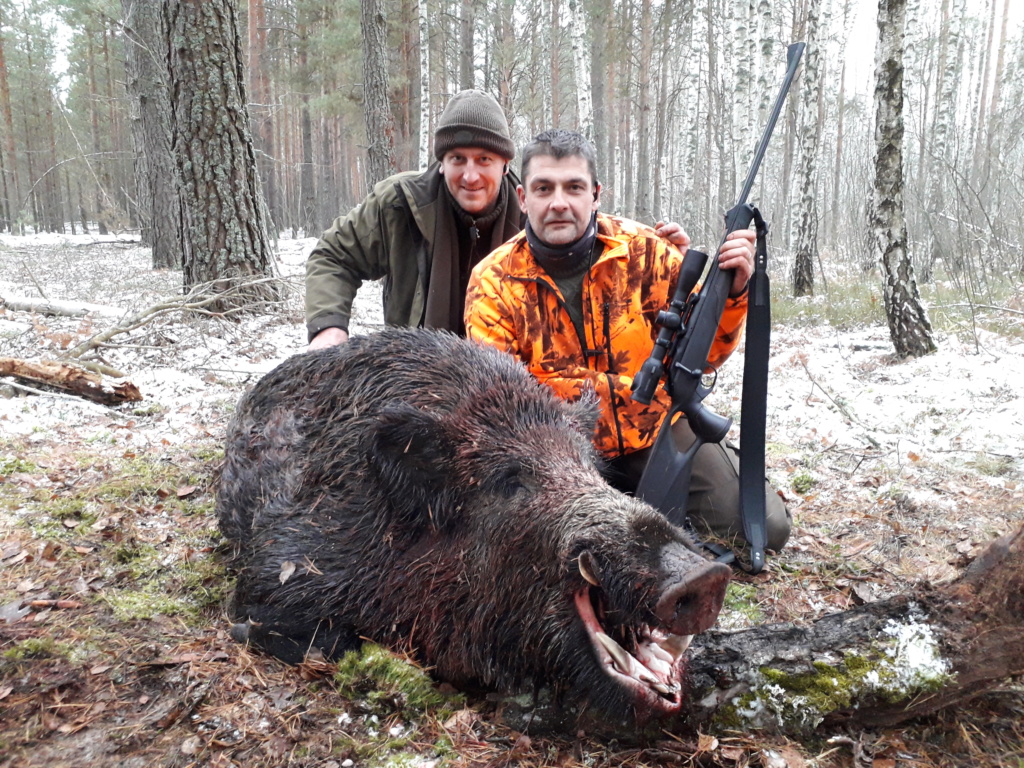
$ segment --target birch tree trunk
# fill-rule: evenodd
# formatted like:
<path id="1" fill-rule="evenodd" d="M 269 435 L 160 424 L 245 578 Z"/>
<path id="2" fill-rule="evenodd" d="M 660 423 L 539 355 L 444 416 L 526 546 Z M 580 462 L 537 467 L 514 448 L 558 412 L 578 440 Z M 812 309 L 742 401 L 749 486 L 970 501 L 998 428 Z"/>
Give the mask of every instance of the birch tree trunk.
<path id="1" fill-rule="evenodd" d="M 758 92 L 760 96 L 758 103 L 758 126 L 764 126 L 767 122 L 772 100 L 772 78 L 775 74 L 774 59 L 774 25 L 772 15 L 772 6 L 769 0 L 758 0 L 757 10 L 760 60 L 759 61 Z"/>
<path id="2" fill-rule="evenodd" d="M 878 21 L 879 36 L 876 57 L 875 105 L 876 109 L 875 134 L 876 143 L 874 199 L 871 212 L 870 222 L 876 245 L 876 252 L 883 270 L 885 307 L 892 341 L 899 357 L 917 357 L 935 351 L 930 322 L 921 303 L 908 251 L 903 192 L 903 40 L 905 32 L 906 0 L 879 0 Z"/>
<path id="3" fill-rule="evenodd" d="M 277 297 L 267 282 L 247 286 L 253 277 L 269 276 L 272 271 L 272 250 L 247 113 L 242 59 L 235 5 L 231 0 L 164 0 L 163 25 L 170 88 L 172 148 L 179 178 L 182 207 L 183 274 L 185 290 L 210 282 L 217 291 L 233 288 L 232 297 L 215 308 L 224 310 Z"/>
<path id="4" fill-rule="evenodd" d="M 395 122 L 390 108 L 387 63 L 387 26 L 383 0 L 361 0 L 361 21 L 363 56 L 364 104 L 364 114 L 368 147 L 367 182 L 368 192 L 378 182 L 397 171 L 394 146 Z"/>
<path id="5" fill-rule="evenodd" d="M 943 0 L 942 29 L 940 33 L 940 59 L 938 95 L 936 102 L 936 115 L 932 133 L 927 211 L 930 227 L 930 244 L 927 257 L 926 278 L 930 280 L 932 267 L 936 260 L 944 259 L 949 269 L 958 270 L 960 265 L 950 242 L 949 229 L 945 223 L 945 196 L 943 185 L 949 161 L 949 142 L 956 112 L 959 79 L 958 74 L 960 31 L 960 20 L 963 14 L 963 0 Z"/>
<path id="6" fill-rule="evenodd" d="M 1005 69 L 1009 8 L 1009 0 L 1004 0 L 996 60 L 991 101 L 988 107 L 988 121 L 979 153 L 981 160 L 982 173 L 981 186 L 984 201 L 990 204 L 998 198 L 995 192 L 987 182 L 991 176 L 994 164 L 997 172 L 1002 170 L 998 145 L 998 138 L 1001 134 L 1002 122 L 1000 112 L 1000 101 Z M 999 210 L 989 210 L 990 220 L 999 221 Z"/>
<path id="7" fill-rule="evenodd" d="M 430 76 L 429 31 L 427 13 L 427 0 L 420 0 L 417 4 L 419 37 L 420 76 L 419 74 L 420 110 L 418 152 L 420 169 L 425 170 L 431 163 L 430 145 L 431 130 L 430 121 Z"/>
<path id="8" fill-rule="evenodd" d="M 733 9 L 734 21 L 729 35 L 736 37 L 733 75 L 734 79 L 733 86 L 735 93 L 744 95 L 745 103 L 754 92 L 753 53 L 757 46 L 756 41 L 756 27 L 753 16 L 752 0 L 734 0 Z M 735 162 L 739 168 L 752 153 L 751 122 L 753 111 L 744 104 L 744 108 L 735 110 L 733 114 L 734 121 L 733 132 L 735 139 Z"/>
<path id="9" fill-rule="evenodd" d="M 802 123 L 800 132 L 799 155 L 796 184 L 800 199 L 795 236 L 795 253 L 792 280 L 794 296 L 814 295 L 814 263 L 817 257 L 818 211 L 817 200 L 817 155 L 820 124 L 818 117 L 818 103 L 821 86 L 820 68 L 821 52 L 818 41 L 819 20 L 822 0 L 810 0 L 806 14 L 806 36 L 807 48 L 804 59 L 801 88 L 801 107 Z"/>
<path id="10" fill-rule="evenodd" d="M 580 0 L 569 0 L 569 5 L 571 20 L 571 35 L 577 97 L 577 122 L 578 130 L 584 137 L 593 142 L 595 138 L 594 131 L 594 113 L 590 79 L 591 75 L 590 49 L 588 43 L 586 16 Z"/>
<path id="11" fill-rule="evenodd" d="M 554 128 L 560 127 L 561 108 L 560 89 L 560 82 L 561 78 L 560 65 L 561 31 L 560 0 L 548 0 L 550 17 L 547 55 L 550 67 L 549 97 L 550 101 L 550 118 L 549 127 Z"/>

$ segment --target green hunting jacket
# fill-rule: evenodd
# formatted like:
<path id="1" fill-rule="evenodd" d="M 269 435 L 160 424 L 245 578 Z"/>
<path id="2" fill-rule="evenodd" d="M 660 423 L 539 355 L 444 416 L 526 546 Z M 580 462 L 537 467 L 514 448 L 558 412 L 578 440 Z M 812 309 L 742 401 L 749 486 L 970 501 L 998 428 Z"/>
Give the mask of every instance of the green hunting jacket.
<path id="1" fill-rule="evenodd" d="M 363 281 L 383 279 L 384 321 L 391 326 L 419 326 L 423 323 L 430 266 L 435 252 L 444 247 L 457 254 L 459 242 L 435 242 L 436 220 L 441 206 L 450 206 L 442 191 L 443 177 L 439 172 L 439 163 L 434 163 L 426 170 L 396 174 L 378 183 L 362 203 L 340 218 L 324 233 L 307 260 L 305 305 L 308 339 L 328 327 L 348 328 L 354 297 Z M 493 226 L 504 228 L 503 241 L 521 232 L 523 217 L 515 190 L 518 180 L 511 171 L 502 180 L 506 186 L 506 211 Z"/>

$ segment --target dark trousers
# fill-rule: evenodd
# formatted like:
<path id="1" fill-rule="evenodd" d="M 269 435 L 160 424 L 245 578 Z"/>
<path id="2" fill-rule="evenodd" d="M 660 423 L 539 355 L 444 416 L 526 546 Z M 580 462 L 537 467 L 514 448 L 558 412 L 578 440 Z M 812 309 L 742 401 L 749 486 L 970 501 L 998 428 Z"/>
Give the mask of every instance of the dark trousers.
<path id="1" fill-rule="evenodd" d="M 694 457 L 686 509 L 691 522 L 698 533 L 710 533 L 719 538 L 744 540 L 740 508 L 739 477 L 739 449 L 729 441 L 718 443 L 706 443 L 700 447 Z M 605 475 L 610 484 L 626 493 L 635 493 L 652 448 L 614 458 L 606 468 Z M 782 499 L 766 481 L 766 548 L 779 552 L 788 539 L 791 528 L 791 516 Z M 672 425 L 673 436 L 680 451 L 684 451 L 696 440 L 685 417 L 679 419 Z"/>

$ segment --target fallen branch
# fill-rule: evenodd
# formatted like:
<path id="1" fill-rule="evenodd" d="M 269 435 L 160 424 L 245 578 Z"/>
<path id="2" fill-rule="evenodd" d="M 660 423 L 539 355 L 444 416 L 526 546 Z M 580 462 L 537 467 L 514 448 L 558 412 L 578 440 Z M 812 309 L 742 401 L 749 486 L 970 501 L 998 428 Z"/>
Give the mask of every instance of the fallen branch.
<path id="1" fill-rule="evenodd" d="M 1002 312 L 1024 316 L 1024 311 L 1002 306 L 982 304 L 962 303 L 954 303 L 950 304 L 936 305 L 934 309 L 964 308 L 977 309 L 984 309 Z"/>
<path id="2" fill-rule="evenodd" d="M 75 359 L 102 346 L 116 336 L 134 331 L 161 316 L 175 312 L 189 312 L 214 317 L 226 317 L 252 310 L 256 305 L 252 304 L 223 311 L 211 311 L 208 307 L 215 306 L 229 298 L 244 294 L 245 289 L 264 284 L 282 282 L 281 278 L 269 277 L 231 285 L 225 290 L 215 293 L 209 292 L 213 284 L 207 283 L 193 287 L 187 294 L 179 298 L 165 299 L 124 320 L 113 327 L 90 338 L 68 351 L 65 356 Z"/>
<path id="3" fill-rule="evenodd" d="M 1024 527 L 992 544 L 957 581 L 941 587 L 920 586 L 911 593 L 824 617 L 805 627 L 788 624 L 757 627 L 739 632 L 709 632 L 697 637 L 688 670 L 692 686 L 688 722 L 698 725 L 713 719 L 747 728 L 770 728 L 796 734 L 807 733 L 821 724 L 861 727 L 891 726 L 970 699 L 1024 673 Z"/>
<path id="4" fill-rule="evenodd" d="M 106 383 L 101 376 L 74 365 L 52 361 L 31 362 L 14 358 L 0 358 L 0 375 L 10 376 L 20 380 L 47 385 L 105 405 L 111 405 L 142 400 L 142 395 L 136 385 L 126 381 L 111 385 Z"/>
<path id="5" fill-rule="evenodd" d="M 0 308 L 6 308 L 17 311 L 32 312 L 45 315 L 56 315 L 74 317 L 80 317 L 88 314 L 92 314 L 98 317 L 119 318 L 125 313 L 119 308 L 85 302 L 74 302 L 36 298 L 8 296 L 0 298 Z"/>

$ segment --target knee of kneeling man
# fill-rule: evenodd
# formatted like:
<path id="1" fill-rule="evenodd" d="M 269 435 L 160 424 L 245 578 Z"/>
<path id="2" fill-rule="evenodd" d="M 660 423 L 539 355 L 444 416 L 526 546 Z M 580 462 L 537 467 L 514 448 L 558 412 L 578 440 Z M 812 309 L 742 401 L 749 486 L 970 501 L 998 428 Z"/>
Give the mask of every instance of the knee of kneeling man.
<path id="1" fill-rule="evenodd" d="M 766 501 L 766 547 L 776 552 L 781 550 L 788 540 L 791 532 L 792 524 L 791 514 L 782 499 L 776 492 L 769 491 Z"/>

